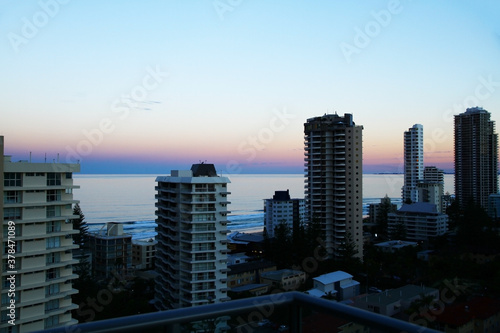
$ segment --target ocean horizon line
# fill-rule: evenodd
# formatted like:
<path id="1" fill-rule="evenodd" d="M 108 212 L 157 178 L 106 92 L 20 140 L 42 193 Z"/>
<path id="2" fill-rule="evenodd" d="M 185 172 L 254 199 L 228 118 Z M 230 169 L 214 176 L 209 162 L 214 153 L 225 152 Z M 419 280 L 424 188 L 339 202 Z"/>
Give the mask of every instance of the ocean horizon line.
<path id="1" fill-rule="evenodd" d="M 74 173 L 75 176 L 88 175 L 94 176 L 97 175 L 122 175 L 124 176 L 137 175 L 151 176 L 162 175 L 157 173 Z M 219 173 L 222 175 L 230 175 L 228 176 L 235 175 L 305 175 L 302 173 L 286 173 L 288 172 L 280 173 L 245 173 L 240 173 Z M 363 175 L 385 175 L 383 174 L 392 175 L 404 175 L 404 172 L 364 172 Z M 452 172 L 444 172 L 444 174 L 455 174 Z"/>

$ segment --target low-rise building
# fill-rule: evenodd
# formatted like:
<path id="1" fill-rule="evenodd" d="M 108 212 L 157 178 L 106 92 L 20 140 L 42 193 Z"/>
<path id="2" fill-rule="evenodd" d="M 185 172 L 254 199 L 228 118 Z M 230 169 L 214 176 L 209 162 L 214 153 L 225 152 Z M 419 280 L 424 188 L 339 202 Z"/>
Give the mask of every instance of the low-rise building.
<path id="1" fill-rule="evenodd" d="M 261 278 L 262 282 L 270 284 L 273 288 L 287 291 L 291 290 L 295 290 L 299 288 L 306 280 L 306 276 L 305 272 L 296 270 L 288 269 L 280 269 L 282 270 L 272 271 L 266 272 L 261 274 Z"/>
<path id="2" fill-rule="evenodd" d="M 157 241 L 153 239 L 147 240 L 132 240 L 132 264 L 136 269 L 141 270 L 148 270 L 154 268 L 154 264 Z"/>
<path id="3" fill-rule="evenodd" d="M 228 242 L 229 240 L 228 249 L 233 253 L 238 253 L 243 252 L 247 254 L 247 255 L 258 256 L 262 255 L 264 250 L 264 238 L 262 234 L 256 233 L 245 233 L 235 232 L 228 235 Z"/>
<path id="4" fill-rule="evenodd" d="M 436 301 L 439 297 L 439 290 L 423 286 L 411 285 L 407 285 L 402 287 L 381 292 L 374 294 L 368 294 L 355 300 L 353 306 L 376 313 L 388 316 L 393 316 L 400 313 L 404 313 L 405 310 L 409 308 L 413 301 L 420 299 L 422 295 L 427 296 L 432 296 Z"/>
<path id="5" fill-rule="evenodd" d="M 342 271 L 337 271 L 318 276 L 318 277 L 313 278 L 313 289 L 308 290 L 307 293 L 313 296 L 327 298 L 335 299 L 339 301 L 342 301 L 359 295 L 360 287 L 360 283 L 352 278 L 354 276 Z"/>
<path id="6" fill-rule="evenodd" d="M 228 266 L 246 263 L 247 262 L 252 258 L 250 257 L 244 253 L 234 253 L 228 255 Z"/>
<path id="7" fill-rule="evenodd" d="M 89 247 L 92 254 L 92 264 L 93 274 L 96 280 L 102 280 L 111 278 L 114 272 L 122 276 L 129 274 L 132 266 L 132 235 L 123 233 L 123 224 L 114 222 L 106 223 L 106 229 L 102 229 L 94 233 L 89 233 Z"/>
<path id="8" fill-rule="evenodd" d="M 241 286 L 251 284 L 258 284 L 262 283 L 261 275 L 267 272 L 276 271 L 276 265 L 272 262 L 265 260 L 261 260 L 257 261 L 254 261 L 232 265 L 228 266 L 229 271 L 227 274 L 228 281 L 227 283 L 228 287 L 232 289 Z"/>
<path id="9" fill-rule="evenodd" d="M 411 204 L 404 204 L 397 212 L 388 214 L 388 223 L 389 235 L 393 235 L 403 227 L 405 231 L 407 240 L 418 241 L 427 241 L 432 238 L 445 234 L 447 230 L 448 218 L 446 214 L 439 213 L 435 204 L 423 202 L 419 202 Z"/>

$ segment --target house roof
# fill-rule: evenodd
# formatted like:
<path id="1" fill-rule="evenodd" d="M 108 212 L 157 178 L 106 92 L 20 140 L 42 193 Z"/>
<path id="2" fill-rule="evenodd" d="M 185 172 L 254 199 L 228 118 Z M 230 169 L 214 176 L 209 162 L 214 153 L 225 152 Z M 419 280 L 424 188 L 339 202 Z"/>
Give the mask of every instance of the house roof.
<path id="1" fill-rule="evenodd" d="M 307 291 L 308 294 L 312 296 L 321 298 L 321 297 L 326 295 L 328 294 L 323 291 L 318 289 L 311 289 Z M 331 293 L 333 295 L 337 294 L 337 292 L 336 290 L 332 290 Z"/>
<path id="2" fill-rule="evenodd" d="M 411 285 L 407 285 L 402 287 L 394 289 L 387 290 L 383 292 L 372 294 L 366 295 L 363 297 L 357 298 L 355 303 L 359 303 L 376 304 L 385 306 L 393 303 L 405 300 L 409 300 L 413 298 L 422 294 L 426 295 L 438 292 L 438 290 L 436 289 L 423 286 Z"/>
<path id="3" fill-rule="evenodd" d="M 343 280 L 352 278 L 353 276 L 343 271 L 337 271 L 325 274 L 316 277 L 312 279 L 323 284 L 326 284 Z"/>

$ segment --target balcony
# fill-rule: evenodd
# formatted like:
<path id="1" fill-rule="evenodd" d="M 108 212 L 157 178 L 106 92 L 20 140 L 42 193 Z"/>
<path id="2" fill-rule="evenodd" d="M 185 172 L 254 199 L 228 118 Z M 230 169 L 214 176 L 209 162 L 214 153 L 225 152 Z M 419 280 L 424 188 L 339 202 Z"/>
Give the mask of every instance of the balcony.
<path id="1" fill-rule="evenodd" d="M 395 319 L 324 299 L 314 297 L 298 292 L 289 292 L 218 303 L 124 317 L 80 324 L 71 327 L 71 331 L 86 332 L 174 332 L 183 332 L 183 324 L 220 318 L 230 325 L 234 322 L 238 324 L 240 331 L 247 332 L 256 331 L 258 321 L 264 319 L 272 319 L 273 315 L 279 312 L 288 313 L 286 321 L 281 323 L 287 325 L 290 333 L 307 332 L 308 323 L 305 318 L 306 312 L 327 316 L 369 327 L 372 331 L 389 332 L 415 332 L 429 333 L 437 331 Z M 68 326 L 52 329 L 51 332 L 68 332 Z M 232 331 L 228 326 L 228 331 Z"/>

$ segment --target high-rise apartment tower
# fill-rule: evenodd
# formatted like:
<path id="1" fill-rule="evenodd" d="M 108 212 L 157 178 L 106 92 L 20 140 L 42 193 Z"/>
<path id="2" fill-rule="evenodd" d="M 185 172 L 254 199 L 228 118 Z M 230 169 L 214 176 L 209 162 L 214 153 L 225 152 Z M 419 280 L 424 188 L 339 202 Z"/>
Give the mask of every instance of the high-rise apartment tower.
<path id="1" fill-rule="evenodd" d="M 486 209 L 488 206 L 488 198 L 490 194 L 498 193 L 498 137 L 495 131 L 495 122 L 490 119 L 490 113 L 481 107 L 467 108 L 465 112 L 454 116 L 455 128 L 454 136 L 455 144 L 455 191 L 456 199 L 463 208 L 468 202 L 472 201 Z"/>
<path id="2" fill-rule="evenodd" d="M 342 117 L 335 114 L 325 114 L 325 115 L 308 119 L 304 125 L 305 141 L 305 174 L 306 178 L 305 195 L 307 216 L 309 220 L 315 220 L 320 224 L 323 237 L 328 251 L 331 256 L 342 256 L 342 248 L 346 241 L 353 241 L 358 252 L 357 256 L 362 258 L 363 252 L 362 169 L 362 133 L 363 127 L 354 123 L 352 114 L 346 114 Z M 347 240 L 346 234 L 352 236 Z"/>
<path id="3" fill-rule="evenodd" d="M 1 295 L 1 315 L 0 332 L 30 332 L 78 323 L 71 316 L 71 311 L 79 307 L 71 302 L 71 295 L 76 294 L 77 290 L 72 288 L 72 280 L 76 279 L 72 266 L 79 262 L 72 257 L 72 251 L 79 246 L 73 244 L 72 235 L 79 232 L 72 227 L 71 219 L 80 217 L 73 214 L 73 205 L 79 202 L 73 199 L 73 189 L 80 187 L 73 184 L 72 172 L 79 172 L 80 168 L 79 164 L 47 163 L 32 163 L 28 161 L 12 162 L 10 156 L 4 156 L 4 138 L 0 135 L 0 185 L 3 198 L 0 202 L 0 219 L 3 223 L 3 231 L 0 235 L 3 263 L 0 269 L 2 280 L 0 287 Z"/>
<path id="4" fill-rule="evenodd" d="M 419 202 L 417 184 L 423 180 L 423 174 L 424 170 L 423 163 L 423 126 L 419 124 L 416 124 L 404 132 L 404 184 L 402 190 L 402 199 L 403 203 L 410 202 Z"/>
<path id="5" fill-rule="evenodd" d="M 228 178 L 217 175 L 214 164 L 194 164 L 190 170 L 172 170 L 171 175 L 157 177 L 157 212 L 157 243 L 155 264 L 158 275 L 155 286 L 155 294 L 156 307 L 160 310 L 195 306 L 205 304 L 216 303 L 228 300 L 227 291 L 227 255 L 229 251 L 227 247 L 227 214 L 228 196 L 227 186 L 230 182 Z"/>

